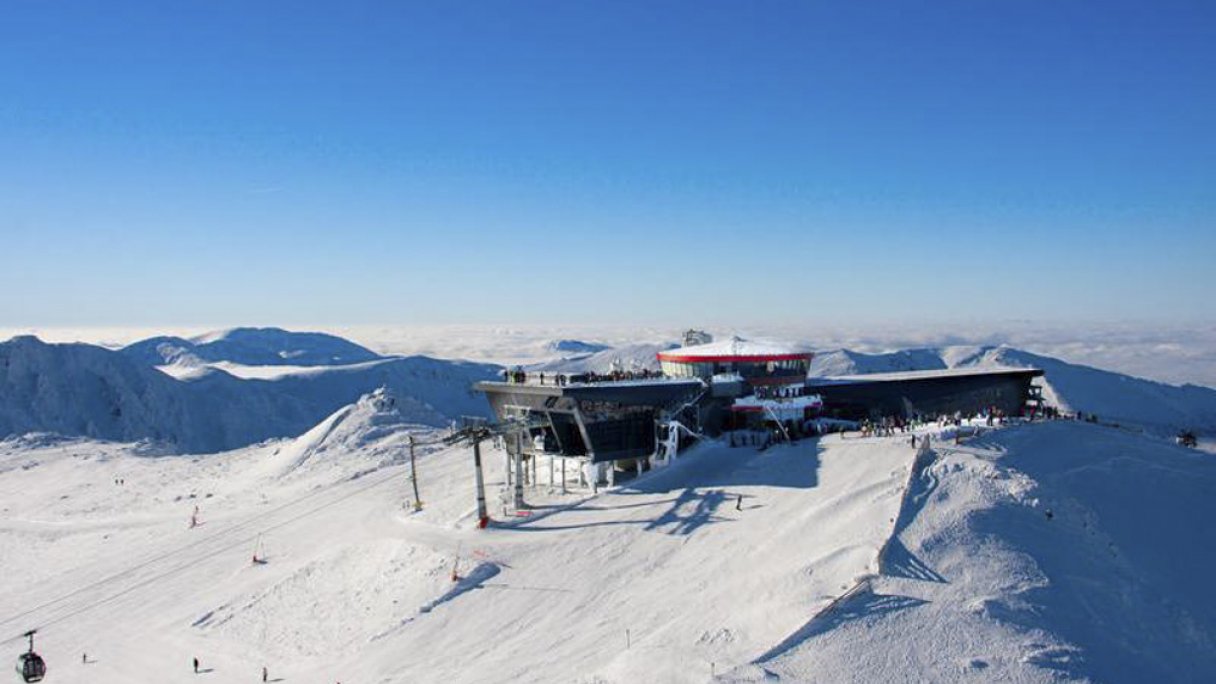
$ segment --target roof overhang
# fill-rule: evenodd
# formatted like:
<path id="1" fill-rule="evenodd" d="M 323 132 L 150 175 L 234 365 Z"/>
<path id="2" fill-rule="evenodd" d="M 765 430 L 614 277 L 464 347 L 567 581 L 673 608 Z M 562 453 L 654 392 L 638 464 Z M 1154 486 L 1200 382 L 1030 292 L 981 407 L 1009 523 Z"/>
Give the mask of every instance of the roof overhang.
<path id="1" fill-rule="evenodd" d="M 958 378 L 985 377 L 999 377 L 999 376 L 1032 378 L 1044 375 L 1044 371 L 1036 368 L 999 367 L 1001 368 L 966 368 L 863 374 L 843 376 L 811 377 L 807 379 L 807 386 L 815 389 L 849 386 L 871 385 L 885 383 L 929 382 Z"/>
<path id="2" fill-rule="evenodd" d="M 537 385 L 487 381 L 477 383 L 473 388 L 484 393 L 501 394 L 522 394 L 572 398 L 583 401 L 603 401 L 629 405 L 650 406 L 664 406 L 677 401 L 691 399 L 705 388 L 705 384 L 697 378 L 663 379 L 578 383 L 563 385 Z"/>
<path id="3" fill-rule="evenodd" d="M 769 362 L 801 360 L 810 361 L 814 353 L 795 353 L 752 355 L 711 355 L 681 354 L 679 349 L 671 352 L 659 352 L 657 356 L 659 361 L 664 361 L 681 363 L 720 362 L 765 363 Z"/>

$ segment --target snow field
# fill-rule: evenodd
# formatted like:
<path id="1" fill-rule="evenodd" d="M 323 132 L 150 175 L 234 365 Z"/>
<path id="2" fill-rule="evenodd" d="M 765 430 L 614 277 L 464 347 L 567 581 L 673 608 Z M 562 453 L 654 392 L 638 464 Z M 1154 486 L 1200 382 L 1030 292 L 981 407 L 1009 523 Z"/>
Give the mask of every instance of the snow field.
<path id="1" fill-rule="evenodd" d="M 38 464 L 0 477 L 5 497 L 3 575 L 0 620 L 35 609 L 0 626 L 12 633 L 45 624 L 39 645 L 57 681 L 195 681 L 188 660 L 197 655 L 216 681 L 253 681 L 263 664 L 284 681 L 700 681 L 757 656 L 794 631 L 856 578 L 875 570 L 876 551 L 889 533 L 913 451 L 892 441 L 811 442 L 759 452 L 706 443 L 663 471 L 595 497 L 574 488 L 569 495 L 529 489 L 536 513 L 481 532 L 473 529 L 472 467 L 468 448 L 425 451 L 418 460 L 424 510 L 410 513 L 409 467 L 385 452 L 401 449 L 401 431 L 380 431 L 385 417 L 356 407 L 305 437 L 197 459 L 138 457 L 126 446 L 83 441 L 36 447 L 13 444 L 1 463 Z M 484 458 L 490 499 L 502 485 L 501 454 L 486 446 Z M 204 525 L 188 530 L 189 511 L 201 495 Z M 269 563 L 255 566 L 249 559 L 260 532 Z M 451 582 L 451 565 L 458 558 L 461 581 Z M 130 474 L 125 487 L 111 483 L 117 473 Z M 28 544 L 37 555 L 12 553 Z M 299 465 L 284 476 L 283 461 Z M 85 650 L 96 663 L 79 664 Z"/>

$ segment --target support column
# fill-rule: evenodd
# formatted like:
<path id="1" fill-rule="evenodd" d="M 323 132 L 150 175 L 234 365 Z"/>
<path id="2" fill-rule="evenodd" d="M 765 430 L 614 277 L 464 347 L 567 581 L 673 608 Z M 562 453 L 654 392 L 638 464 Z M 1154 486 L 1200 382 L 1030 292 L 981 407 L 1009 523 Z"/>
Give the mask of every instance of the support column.
<path id="1" fill-rule="evenodd" d="M 415 453 L 415 439 L 412 433 L 408 435 L 409 451 L 411 467 L 411 481 L 413 489 L 414 499 L 413 507 L 415 511 L 421 510 L 422 505 L 420 498 L 417 479 Z"/>
<path id="2" fill-rule="evenodd" d="M 514 469 L 515 480 L 514 487 L 514 505 L 516 510 L 522 510 L 524 506 L 523 491 L 523 476 L 522 449 L 523 433 L 521 431 L 516 433 L 516 449 Z"/>
<path id="3" fill-rule="evenodd" d="M 475 473 L 475 482 L 477 502 L 479 527 L 484 528 L 488 520 L 488 514 L 485 496 L 480 447 L 480 440 L 474 437 L 473 446 Z"/>

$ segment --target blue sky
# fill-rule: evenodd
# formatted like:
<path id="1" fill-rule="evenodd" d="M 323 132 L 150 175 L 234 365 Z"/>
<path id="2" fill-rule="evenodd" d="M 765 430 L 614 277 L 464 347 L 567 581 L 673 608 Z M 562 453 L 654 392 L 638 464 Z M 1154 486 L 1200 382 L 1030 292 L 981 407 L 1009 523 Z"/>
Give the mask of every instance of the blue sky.
<path id="1" fill-rule="evenodd" d="M 509 322 L 725 324 L 948 319 L 1211 321 L 1216 285 L 1216 6 L 1209 2 L 591 3 L 23 2 L 7 2 L 0 26 L 0 231 L 6 255 L 0 274 L 0 325 L 183 325 Z"/>

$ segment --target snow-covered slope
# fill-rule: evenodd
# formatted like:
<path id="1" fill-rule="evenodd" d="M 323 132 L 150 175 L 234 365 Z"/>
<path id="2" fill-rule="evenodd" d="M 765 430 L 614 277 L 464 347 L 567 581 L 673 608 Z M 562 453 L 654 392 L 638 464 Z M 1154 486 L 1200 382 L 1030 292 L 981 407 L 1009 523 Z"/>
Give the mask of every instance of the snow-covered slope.
<path id="1" fill-rule="evenodd" d="M 170 364 L 186 359 L 195 359 L 202 362 L 226 361 L 249 366 L 283 365 L 304 366 L 326 366 L 366 362 L 383 358 L 374 352 L 340 337 L 322 333 L 296 332 L 272 328 L 238 328 L 211 333 L 188 339 L 177 337 L 156 337 L 140 341 L 125 347 L 120 351 L 148 365 Z"/>
<path id="2" fill-rule="evenodd" d="M 1216 531 L 1193 520 L 1205 518 L 1216 500 L 1216 461 L 1207 455 L 1111 428 L 1066 421 L 999 431 L 961 446 L 941 446 L 916 473 L 878 577 L 789 642 L 724 678 L 730 681 L 864 682 L 885 681 L 995 681 L 1204 682 L 1216 680 L 1216 592 L 1206 581 L 1207 570 L 1216 560 Z"/>
<path id="3" fill-rule="evenodd" d="M 237 378 L 218 370 L 204 368 L 180 381 L 118 352 L 83 344 L 49 345 L 28 336 L 0 343 L 0 436 L 30 432 L 51 432 L 120 441 L 153 440 L 188 453 L 216 452 L 278 437 L 299 435 L 340 407 L 383 385 L 400 398 L 402 411 L 409 421 L 438 426 L 461 415 L 488 415 L 485 401 L 469 389 L 474 382 L 496 376 L 496 366 L 413 357 L 315 369 L 267 380 Z"/>
<path id="4" fill-rule="evenodd" d="M 32 437 L 0 441 L 0 548 L 23 550 L 0 557 L 0 633 L 14 636 L 35 625 L 55 681 L 192 683 L 192 656 L 218 681 L 256 680 L 262 666 L 284 681 L 613 682 L 806 681 L 1211 681 L 1216 675 L 1216 592 L 1202 579 L 1216 557 L 1216 534 L 1200 524 L 1216 500 L 1216 463 L 1208 455 L 1120 429 L 1065 421 L 996 430 L 958 445 L 936 433 L 935 448 L 918 458 L 906 439 L 837 435 L 759 451 L 709 442 L 693 447 L 671 466 L 609 492 L 528 486 L 529 515 L 516 517 L 503 509 L 502 453 L 486 442 L 483 454 L 495 526 L 476 531 L 470 451 L 432 446 L 436 436 L 410 423 L 390 393 L 376 392 L 338 410 L 302 436 L 198 459 L 144 458 L 128 445 Z M 412 513 L 406 433 L 419 437 L 420 512 Z M 202 525 L 185 525 L 197 505 Z"/>
<path id="5" fill-rule="evenodd" d="M 420 454 L 418 475 L 425 507 L 413 515 L 402 508 L 410 499 L 408 469 L 398 458 L 369 459 L 369 453 L 400 442 L 400 428 L 373 435 L 380 420 L 394 421 L 380 398 L 370 397 L 332 417 L 306 437 L 198 460 L 136 458 L 114 445 L 77 442 L 41 446 L 0 443 L 0 475 L 0 544 L 27 552 L 0 556 L 0 630 L 41 626 L 40 647 L 57 678 L 88 682 L 194 681 L 189 658 L 197 656 L 218 681 L 255 679 L 262 665 L 285 680 L 378 682 L 615 681 L 700 682 L 771 647 L 860 575 L 875 571 L 877 550 L 890 530 L 913 451 L 896 441 L 812 442 L 760 452 L 711 444 L 695 448 L 669 470 L 614 492 L 526 490 L 529 500 L 540 505 L 528 516 L 483 532 L 473 528 L 472 475 L 467 447 Z M 485 445 L 486 472 L 493 501 L 502 483 L 501 453 Z M 261 537 L 267 564 L 250 564 L 250 552 Z M 185 523 L 197 504 L 204 524 L 192 530 Z M 350 476 L 341 478 L 320 463 L 340 464 Z M 287 458 L 298 466 L 281 478 Z M 37 596 L 17 588 L 38 586 Z"/>
<path id="6" fill-rule="evenodd" d="M 280 478 L 298 473 L 302 470 L 337 469 L 350 465 L 344 462 L 352 453 L 361 452 L 387 453 L 399 457 L 405 450 L 404 440 L 408 429 L 421 427 L 415 422 L 407 421 L 404 414 L 414 415 L 425 414 L 425 409 L 417 406 L 417 400 L 409 397 L 403 403 L 390 391 L 382 387 L 362 397 L 353 404 L 342 407 L 300 436 L 284 442 L 276 447 L 270 456 L 263 458 L 262 464 L 272 476 Z"/>

